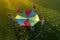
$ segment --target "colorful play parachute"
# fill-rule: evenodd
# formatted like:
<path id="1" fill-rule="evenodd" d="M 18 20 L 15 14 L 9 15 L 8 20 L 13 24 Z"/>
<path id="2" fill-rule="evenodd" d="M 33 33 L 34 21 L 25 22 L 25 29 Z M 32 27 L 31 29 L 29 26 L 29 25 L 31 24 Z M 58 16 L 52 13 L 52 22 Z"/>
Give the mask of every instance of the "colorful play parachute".
<path id="1" fill-rule="evenodd" d="M 31 10 L 24 10 L 26 11 L 19 14 L 17 14 L 17 16 L 15 18 L 18 24 L 22 25 L 20 26 L 30 27 L 35 25 L 39 20 L 39 18 L 37 14 L 35 14 L 37 13 Z"/>

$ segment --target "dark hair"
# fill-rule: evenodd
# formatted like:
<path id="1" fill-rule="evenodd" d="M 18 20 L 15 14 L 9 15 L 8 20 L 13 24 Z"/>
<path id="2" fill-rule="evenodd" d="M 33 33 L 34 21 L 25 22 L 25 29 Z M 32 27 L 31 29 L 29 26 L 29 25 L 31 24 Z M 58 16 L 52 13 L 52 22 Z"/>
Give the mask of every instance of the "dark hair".
<path id="1" fill-rule="evenodd" d="M 11 16 L 11 14 L 8 14 L 8 16 Z"/>
<path id="2" fill-rule="evenodd" d="M 17 12 L 20 13 L 20 10 L 18 8 Z"/>
<path id="3" fill-rule="evenodd" d="M 33 8 L 36 9 L 35 3 L 34 2 Z"/>
<path id="4" fill-rule="evenodd" d="M 18 26 L 20 25 L 19 23 Z"/>

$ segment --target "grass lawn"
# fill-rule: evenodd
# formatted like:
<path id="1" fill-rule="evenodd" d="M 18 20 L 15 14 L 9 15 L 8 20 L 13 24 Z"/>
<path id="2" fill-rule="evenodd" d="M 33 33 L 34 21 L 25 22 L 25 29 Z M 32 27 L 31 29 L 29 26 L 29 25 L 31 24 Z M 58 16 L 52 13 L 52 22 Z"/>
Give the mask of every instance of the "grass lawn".
<path id="1" fill-rule="evenodd" d="M 27 40 L 60 40 L 60 4 L 59 6 L 60 1 L 58 0 L 52 0 L 54 1 L 51 0 L 47 1 L 49 0 L 44 1 L 46 0 L 37 1 L 35 0 L 36 6 L 36 11 L 39 16 L 39 13 L 40 9 L 43 13 L 43 16 L 47 21 L 43 28 L 40 28 L 39 24 L 38 22 L 35 26 L 35 32 L 33 36 L 32 35 L 32 38 L 30 34 L 28 30 L 26 33 L 21 39 L 24 40 L 27 38 L 29 39 Z M 6 6 L 4 2 L 2 4 L 1 0 L 0 1 L 1 5 L 0 3 L 0 40 L 19 40 L 19 36 L 16 30 L 14 29 L 12 29 L 12 27 L 8 18 L 8 12 L 12 12 L 14 14 L 12 14 L 15 18 L 16 14 L 17 14 L 15 9 L 9 11 L 8 8 L 4 7 Z M 21 8 L 23 8 L 23 11 L 25 9 L 24 6 L 22 7 L 21 5 Z M 30 1 L 29 1 L 29 3 L 33 3 Z M 28 9 L 30 7 L 28 6 L 29 7 L 25 6 L 28 7 L 26 9 Z M 30 5 L 31 5 L 32 4 L 30 4 Z"/>

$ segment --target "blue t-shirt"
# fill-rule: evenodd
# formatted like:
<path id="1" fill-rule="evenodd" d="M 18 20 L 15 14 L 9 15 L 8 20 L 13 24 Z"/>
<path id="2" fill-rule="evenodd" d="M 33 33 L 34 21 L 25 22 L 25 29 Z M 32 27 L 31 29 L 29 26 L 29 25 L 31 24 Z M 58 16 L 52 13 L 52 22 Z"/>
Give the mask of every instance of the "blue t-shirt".
<path id="1" fill-rule="evenodd" d="M 30 28 L 32 32 L 34 32 L 34 28 Z"/>

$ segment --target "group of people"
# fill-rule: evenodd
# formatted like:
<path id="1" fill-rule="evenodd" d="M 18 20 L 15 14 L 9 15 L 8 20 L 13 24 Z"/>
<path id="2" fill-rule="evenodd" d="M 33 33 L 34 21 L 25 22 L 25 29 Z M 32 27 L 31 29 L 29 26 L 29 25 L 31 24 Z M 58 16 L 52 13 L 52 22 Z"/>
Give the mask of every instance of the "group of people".
<path id="1" fill-rule="evenodd" d="M 13 17 L 11 13 L 9 13 L 8 16 L 10 20 L 10 21 L 13 29 L 15 27 L 14 22 L 14 21 Z M 45 20 L 43 16 L 42 18 L 42 12 L 40 12 L 40 16 L 41 20 L 40 18 L 41 26 L 42 27 L 43 27 L 45 23 Z M 21 24 L 16 24 L 19 26 L 17 28 L 19 32 L 22 32 L 22 26 L 19 25 Z M 36 30 L 34 29 L 36 28 L 32 27 L 30 28 L 29 28 L 32 32 L 32 33 Z M 33 8 L 35 12 L 36 10 L 35 6 L 34 5 Z M 18 13 L 21 13 L 19 12 L 21 11 L 17 10 Z M 25 30 L 24 31 L 25 33 Z"/>

